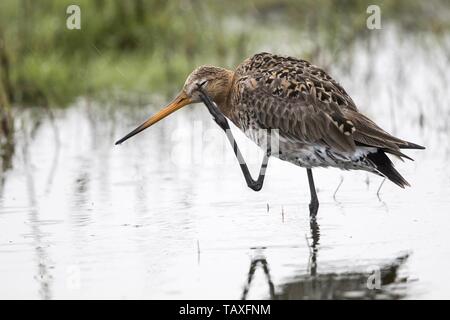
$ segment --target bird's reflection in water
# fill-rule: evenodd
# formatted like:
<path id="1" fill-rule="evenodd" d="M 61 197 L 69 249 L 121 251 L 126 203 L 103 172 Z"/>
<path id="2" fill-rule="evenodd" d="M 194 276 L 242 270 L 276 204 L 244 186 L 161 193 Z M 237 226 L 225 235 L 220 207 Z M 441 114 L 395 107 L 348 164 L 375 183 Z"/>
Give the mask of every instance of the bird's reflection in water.
<path id="1" fill-rule="evenodd" d="M 46 300 L 51 299 L 52 295 L 52 289 L 51 291 L 53 281 L 51 261 L 47 249 L 52 244 L 46 239 L 48 235 L 44 232 L 41 227 L 44 221 L 41 218 L 41 213 L 39 209 L 39 201 L 37 196 L 34 172 L 32 168 L 32 154 L 30 146 L 31 141 L 35 138 L 34 134 L 37 132 L 37 128 L 33 127 L 31 132 L 25 132 L 24 137 L 23 152 L 23 156 L 25 168 L 25 175 L 30 208 L 28 216 L 28 221 L 32 231 L 24 236 L 32 238 L 31 245 L 35 250 L 37 269 L 36 273 L 34 277 L 39 285 L 39 297 Z M 39 121 L 36 126 L 40 125 Z"/>
<path id="2" fill-rule="evenodd" d="M 309 262 L 307 272 L 298 273 L 292 280 L 280 285 L 276 290 L 271 278 L 269 265 L 263 253 L 263 249 L 259 249 L 258 255 L 252 259 L 246 283 L 243 290 L 242 299 L 245 300 L 251 288 L 252 282 L 255 272 L 258 268 L 262 269 L 265 275 L 268 286 L 268 298 L 278 300 L 301 299 L 400 299 L 405 296 L 407 277 L 399 275 L 399 270 L 408 258 L 408 254 L 402 255 L 388 262 L 380 263 L 375 268 L 372 264 L 359 268 L 353 265 L 352 270 L 360 269 L 365 271 L 355 271 L 333 272 L 322 273 L 318 272 L 318 257 L 320 234 L 320 229 L 316 220 L 312 219 L 310 223 L 311 238 Z"/>
<path id="3" fill-rule="evenodd" d="M 252 259 L 249 272 L 248 274 L 247 283 L 244 288 L 242 296 L 242 300 L 245 300 L 249 291 L 255 272 L 258 267 L 262 267 L 263 271 L 266 276 L 266 278 L 268 285 L 270 297 L 273 298 L 275 295 L 275 289 L 273 283 L 271 279 L 270 273 L 268 265 L 266 258 L 262 255 L 261 255 Z"/>

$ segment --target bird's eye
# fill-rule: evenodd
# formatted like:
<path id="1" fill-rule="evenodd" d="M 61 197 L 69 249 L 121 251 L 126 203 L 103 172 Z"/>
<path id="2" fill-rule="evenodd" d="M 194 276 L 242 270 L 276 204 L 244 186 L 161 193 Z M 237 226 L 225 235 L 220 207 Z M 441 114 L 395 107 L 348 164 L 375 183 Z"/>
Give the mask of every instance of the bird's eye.
<path id="1" fill-rule="evenodd" d="M 198 84 L 199 87 L 203 87 L 207 82 L 207 80 L 205 80 L 199 83 Z"/>

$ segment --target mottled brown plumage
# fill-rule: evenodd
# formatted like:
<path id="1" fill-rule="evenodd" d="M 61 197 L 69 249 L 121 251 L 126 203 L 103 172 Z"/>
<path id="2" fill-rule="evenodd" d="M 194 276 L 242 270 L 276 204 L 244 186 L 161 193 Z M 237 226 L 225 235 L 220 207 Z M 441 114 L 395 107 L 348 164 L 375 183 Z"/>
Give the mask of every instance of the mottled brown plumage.
<path id="1" fill-rule="evenodd" d="M 230 91 L 228 105 L 221 108 L 234 123 L 246 133 L 256 129 L 278 129 L 280 137 L 280 158 L 305 167 L 326 166 L 333 166 L 345 169 L 362 169 L 386 176 L 402 187 L 408 184 L 393 167 L 389 159 L 381 154 L 385 152 L 403 158 L 411 159 L 401 152 L 401 148 L 415 148 L 422 149 L 423 147 L 397 138 L 386 132 L 359 111 L 354 102 L 341 85 L 321 69 L 304 60 L 265 53 L 260 53 L 246 60 L 236 69 Z M 284 150 L 291 154 L 284 154 Z"/>

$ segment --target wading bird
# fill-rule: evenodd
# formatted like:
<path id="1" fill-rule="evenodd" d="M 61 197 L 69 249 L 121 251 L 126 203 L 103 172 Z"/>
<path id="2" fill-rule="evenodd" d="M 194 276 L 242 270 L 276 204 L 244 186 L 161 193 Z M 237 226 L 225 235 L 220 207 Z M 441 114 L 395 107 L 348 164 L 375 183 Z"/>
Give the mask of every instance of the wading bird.
<path id="1" fill-rule="evenodd" d="M 387 154 L 412 160 L 399 150 L 404 149 L 425 149 L 422 146 L 394 137 L 382 129 L 366 116 L 359 112 L 354 102 L 341 85 L 320 68 L 304 60 L 267 53 L 259 53 L 249 58 L 239 65 L 234 71 L 212 66 L 202 66 L 194 70 L 188 77 L 181 92 L 171 103 L 117 142 L 119 144 L 181 108 L 192 103 L 204 102 L 217 124 L 225 131 L 240 165 L 248 186 L 258 192 L 262 187 L 269 156 L 273 155 L 306 169 L 311 193 L 310 212 L 312 218 L 316 216 L 319 204 L 313 180 L 312 167 L 334 167 L 346 170 L 364 170 L 387 178 L 402 188 L 409 185 L 394 167 Z M 258 179 L 253 179 L 234 139 L 227 121 L 227 117 L 231 121 L 259 146 L 266 150 Z M 273 135 L 277 140 L 277 152 L 273 153 L 271 149 Z M 266 134 L 260 134 L 265 130 Z"/>

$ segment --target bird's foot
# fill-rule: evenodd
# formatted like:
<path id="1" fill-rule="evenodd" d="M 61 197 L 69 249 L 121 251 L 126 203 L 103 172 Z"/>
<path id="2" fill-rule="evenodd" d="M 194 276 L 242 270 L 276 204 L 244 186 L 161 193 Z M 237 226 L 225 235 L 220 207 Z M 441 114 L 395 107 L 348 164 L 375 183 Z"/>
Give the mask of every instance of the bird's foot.
<path id="1" fill-rule="evenodd" d="M 207 94 L 202 91 L 204 90 L 199 89 L 200 93 L 200 97 L 205 105 L 212 116 L 214 121 L 225 131 L 230 128 L 229 127 L 226 117 L 223 114 L 207 95 Z"/>

